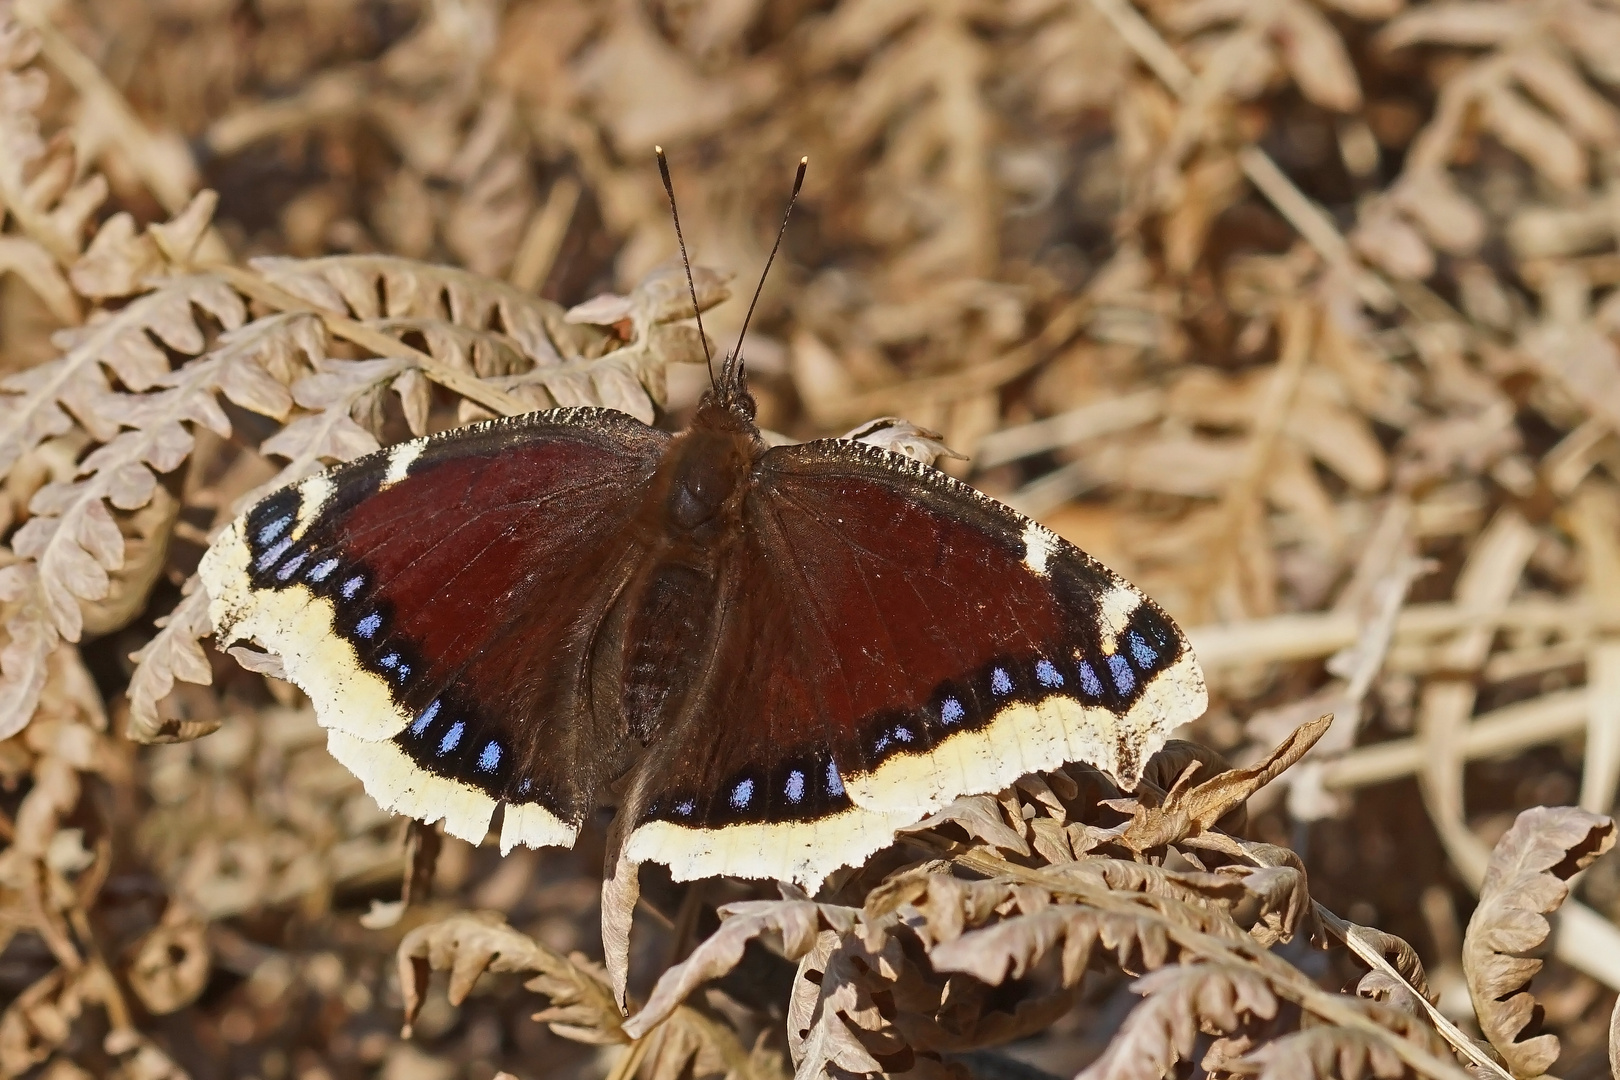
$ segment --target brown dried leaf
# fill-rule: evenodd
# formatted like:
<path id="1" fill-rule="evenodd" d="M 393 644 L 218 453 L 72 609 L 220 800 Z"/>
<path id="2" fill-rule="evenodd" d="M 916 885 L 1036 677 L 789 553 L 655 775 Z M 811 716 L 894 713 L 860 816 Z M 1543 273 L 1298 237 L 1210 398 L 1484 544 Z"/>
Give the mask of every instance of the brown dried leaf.
<path id="1" fill-rule="evenodd" d="M 158 633 L 130 658 L 136 663 L 126 691 L 131 705 L 127 736 L 138 742 L 169 741 L 206 734 L 218 725 L 198 725 L 190 721 L 160 716 L 160 704 L 172 692 L 176 679 L 205 686 L 212 682 L 211 667 L 199 641 L 214 630 L 208 614 L 208 597 L 194 574 L 186 583 L 181 600 L 169 614 L 157 619 Z"/>
<path id="2" fill-rule="evenodd" d="M 403 1036 L 408 1038 L 421 1006 L 430 973 L 434 970 L 451 970 L 448 997 L 453 1005 L 463 1001 L 483 971 L 540 973 L 525 985 L 552 998 L 553 1006 L 538 1016 L 567 1038 L 604 1043 L 627 1041 L 604 973 L 577 957 L 564 957 L 508 926 L 499 914 L 489 912 L 460 912 L 440 921 L 419 926 L 405 935 L 397 950 L 397 967 L 405 1004 Z"/>
<path id="3" fill-rule="evenodd" d="M 8 738 L 24 728 L 33 715 L 45 686 L 48 673 L 47 660 L 61 639 L 48 608 L 37 565 L 27 562 L 0 568 L 0 599 L 13 606 L 6 623 L 8 640 L 0 655 L 0 738 Z"/>
<path id="4" fill-rule="evenodd" d="M 943 808 L 904 831 L 916 831 L 935 828 L 948 823 L 957 825 L 970 836 L 997 848 L 1027 856 L 1031 851 L 1020 830 L 1024 823 L 1019 819 L 1017 828 L 1010 826 L 1002 805 L 994 796 L 986 795 L 960 796 Z"/>
<path id="5" fill-rule="evenodd" d="M 1384 1041 L 1371 1038 L 1363 1032 L 1336 1027 L 1317 1027 L 1289 1034 L 1266 1043 L 1239 1062 L 1228 1063 L 1228 1068 L 1241 1075 L 1257 1076 L 1262 1080 L 1338 1080 L 1342 1078 L 1370 1076 L 1385 1080 L 1395 1080 L 1412 1075 L 1398 1054 Z"/>
<path id="6" fill-rule="evenodd" d="M 1160 807 L 1139 807 L 1120 841 L 1137 853 L 1149 851 L 1214 828 L 1219 821 L 1301 758 L 1312 745 L 1325 734 L 1333 718 L 1328 715 L 1301 725 L 1258 764 L 1250 768 L 1225 772 L 1196 785 L 1182 786 L 1188 774 L 1171 789 Z"/>
<path id="7" fill-rule="evenodd" d="M 856 909 L 792 899 L 778 901 L 758 901 L 727 905 L 719 910 L 723 919 L 720 928 L 699 945 L 685 961 L 663 973 L 643 1009 L 624 1023 L 624 1031 L 631 1039 L 640 1038 L 667 1018 L 684 999 L 701 984 L 729 972 L 741 960 L 747 943 L 767 933 L 781 935 L 784 956 L 793 961 L 810 952 L 823 929 L 848 934 L 862 914 Z"/>
<path id="8" fill-rule="evenodd" d="M 1264 978 L 1252 971 L 1215 962 L 1196 962 L 1164 967 L 1135 981 L 1130 989 L 1146 998 L 1131 1011 L 1100 1057 L 1079 1074 L 1078 1080 L 1160 1080 L 1176 1063 L 1190 1058 L 1200 1032 L 1231 1034 L 1253 1019 L 1269 1020 L 1277 1015 L 1280 1002 Z"/>
<path id="9" fill-rule="evenodd" d="M 160 1015 L 174 1012 L 195 1000 L 205 987 L 211 970 L 211 959 L 206 937 L 206 926 L 196 913 L 179 903 L 171 902 L 160 924 L 144 935 L 136 946 L 127 968 L 126 977 L 133 991 L 148 1011 Z"/>
<path id="10" fill-rule="evenodd" d="M 252 259 L 252 266 L 272 283 L 323 308 L 352 315 L 360 320 L 423 318 L 444 320 L 468 329 L 482 331 L 498 324 L 535 364 L 552 364 L 581 357 L 596 335 L 583 334 L 565 322 L 560 306 L 526 293 L 506 283 L 464 270 L 382 255 L 354 255 L 302 260 L 275 258 Z"/>
<path id="11" fill-rule="evenodd" d="M 1551 930 L 1545 915 L 1557 909 L 1568 895 L 1568 879 L 1615 845 L 1614 820 L 1571 807 L 1536 807 L 1523 811 L 1493 850 L 1477 906 L 1468 926 L 1463 947 L 1463 965 L 1480 1028 L 1518 1077 L 1543 1074 L 1559 1056 L 1557 1036 L 1538 1033 L 1540 1009 L 1527 988 L 1544 961 L 1529 955 L 1543 944 Z"/>
<path id="12" fill-rule="evenodd" d="M 48 251 L 36 242 L 22 237 L 0 236 L 0 278 L 9 273 L 15 274 L 25 282 L 43 302 L 57 321 L 66 325 L 77 324 L 81 318 L 79 304 L 72 287 Z"/>

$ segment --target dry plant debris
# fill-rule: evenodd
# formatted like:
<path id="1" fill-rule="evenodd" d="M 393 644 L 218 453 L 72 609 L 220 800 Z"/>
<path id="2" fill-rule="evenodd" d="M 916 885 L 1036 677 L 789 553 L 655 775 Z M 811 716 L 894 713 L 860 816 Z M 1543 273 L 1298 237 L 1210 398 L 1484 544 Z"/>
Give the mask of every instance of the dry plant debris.
<path id="1" fill-rule="evenodd" d="M 0 1077 L 425 1080 L 557 1077 L 1463 1076 L 1620 1076 L 1620 864 L 1610 850 L 1620 754 L 1620 8 L 1609 0 L 821 0 L 55 0 L 0 0 Z M 702 354 L 650 151 L 671 149 L 709 330 L 729 343 L 743 316 L 727 282 L 760 266 L 797 156 L 811 156 L 810 181 L 746 346 L 764 426 L 788 439 L 849 432 L 940 463 L 1043 521 L 1141 585 L 1187 626 L 1210 677 L 1214 705 L 1128 794 L 1081 768 L 957 802 L 813 899 L 750 883 L 643 881 L 633 939 L 601 952 L 600 925 L 628 926 L 623 880 L 600 911 L 601 836 L 573 852 L 497 856 L 383 815 L 326 752 L 311 712 L 263 655 L 216 652 L 193 569 L 210 532 L 258 492 L 384 444 L 495 414 L 590 402 L 677 424 L 703 385 Z M 631 1015 L 620 1015 L 614 982 L 628 968 Z"/>

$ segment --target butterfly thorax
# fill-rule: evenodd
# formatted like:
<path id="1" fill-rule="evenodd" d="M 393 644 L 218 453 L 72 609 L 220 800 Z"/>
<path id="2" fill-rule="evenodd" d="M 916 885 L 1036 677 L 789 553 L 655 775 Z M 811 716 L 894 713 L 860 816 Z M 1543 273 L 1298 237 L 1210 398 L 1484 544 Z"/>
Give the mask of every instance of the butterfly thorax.
<path id="1" fill-rule="evenodd" d="M 610 655 L 598 652 L 602 669 L 595 672 L 599 692 L 603 682 L 616 682 L 622 732 L 643 743 L 676 719 L 701 693 L 714 653 L 715 608 L 721 601 L 721 583 L 730 552 L 742 536 L 744 502 L 755 459 L 764 448 L 750 422 L 721 406 L 671 441 L 639 512 L 635 528 L 647 554 L 615 606 L 616 641 L 610 643 Z"/>

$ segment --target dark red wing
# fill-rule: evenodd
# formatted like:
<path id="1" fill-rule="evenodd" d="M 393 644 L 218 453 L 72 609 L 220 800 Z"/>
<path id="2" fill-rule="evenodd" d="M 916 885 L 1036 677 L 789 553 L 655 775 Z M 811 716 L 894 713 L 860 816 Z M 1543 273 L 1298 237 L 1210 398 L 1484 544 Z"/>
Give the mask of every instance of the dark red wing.
<path id="1" fill-rule="evenodd" d="M 586 700 L 586 656 L 592 632 L 640 553 L 630 525 L 669 436 L 610 409 L 567 409 L 484 424 L 389 448 L 266 497 L 215 542 L 202 569 L 221 639 L 254 637 L 282 657 L 288 676 L 312 697 L 335 755 L 360 776 L 381 804 L 429 821 L 445 817 L 447 830 L 481 840 L 496 802 L 508 803 L 502 842 L 569 843 L 604 771 L 615 767 L 617 733 L 598 732 Z"/>
<path id="2" fill-rule="evenodd" d="M 715 674 L 702 715 L 727 733 L 716 740 L 697 719 L 660 737 L 639 771 L 643 801 L 631 855 L 655 852 L 681 876 L 774 873 L 813 884 L 835 866 L 859 860 L 888 842 L 895 823 L 912 822 L 960 794 L 998 790 L 1023 774 L 1077 760 L 1091 762 L 1129 786 L 1172 728 L 1201 714 L 1207 700 L 1201 674 L 1182 634 L 1158 607 L 1096 561 L 1035 523 L 930 467 L 859 443 L 829 440 L 772 449 L 761 458 L 747 505 L 744 546 L 729 566 Z"/>

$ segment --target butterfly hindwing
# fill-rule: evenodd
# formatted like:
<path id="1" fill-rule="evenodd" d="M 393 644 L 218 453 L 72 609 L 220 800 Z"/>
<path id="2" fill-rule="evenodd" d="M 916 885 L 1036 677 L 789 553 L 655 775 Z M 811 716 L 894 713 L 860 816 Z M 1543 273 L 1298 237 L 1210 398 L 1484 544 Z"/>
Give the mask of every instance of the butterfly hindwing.
<path id="1" fill-rule="evenodd" d="M 255 639 L 280 656 L 287 676 L 310 695 L 334 753 L 384 806 L 430 821 L 444 817 L 448 832 L 481 840 L 497 803 L 506 803 L 502 843 L 570 844 L 604 770 L 613 767 L 615 736 L 598 728 L 585 705 L 585 655 L 591 629 L 612 600 L 617 581 L 640 555 L 629 521 L 670 437 L 611 409 L 566 409 L 486 423 L 391 447 L 269 495 L 230 526 L 209 550 L 201 569 L 220 641 Z"/>
<path id="2" fill-rule="evenodd" d="M 728 570 L 714 680 L 701 713 L 726 719 L 726 736 L 715 740 L 695 721 L 661 734 L 640 769 L 645 797 L 630 851 L 659 854 L 680 878 L 716 874 L 791 877 L 813 888 L 832 867 L 859 861 L 891 840 L 893 831 L 962 794 L 998 790 L 1026 773 L 1077 760 L 1091 762 L 1129 786 L 1174 726 L 1199 715 L 1208 695 L 1185 638 L 1157 606 L 1100 564 L 1049 531 L 938 471 L 886 451 L 841 439 L 770 449 L 756 463 L 739 552 Z"/>

